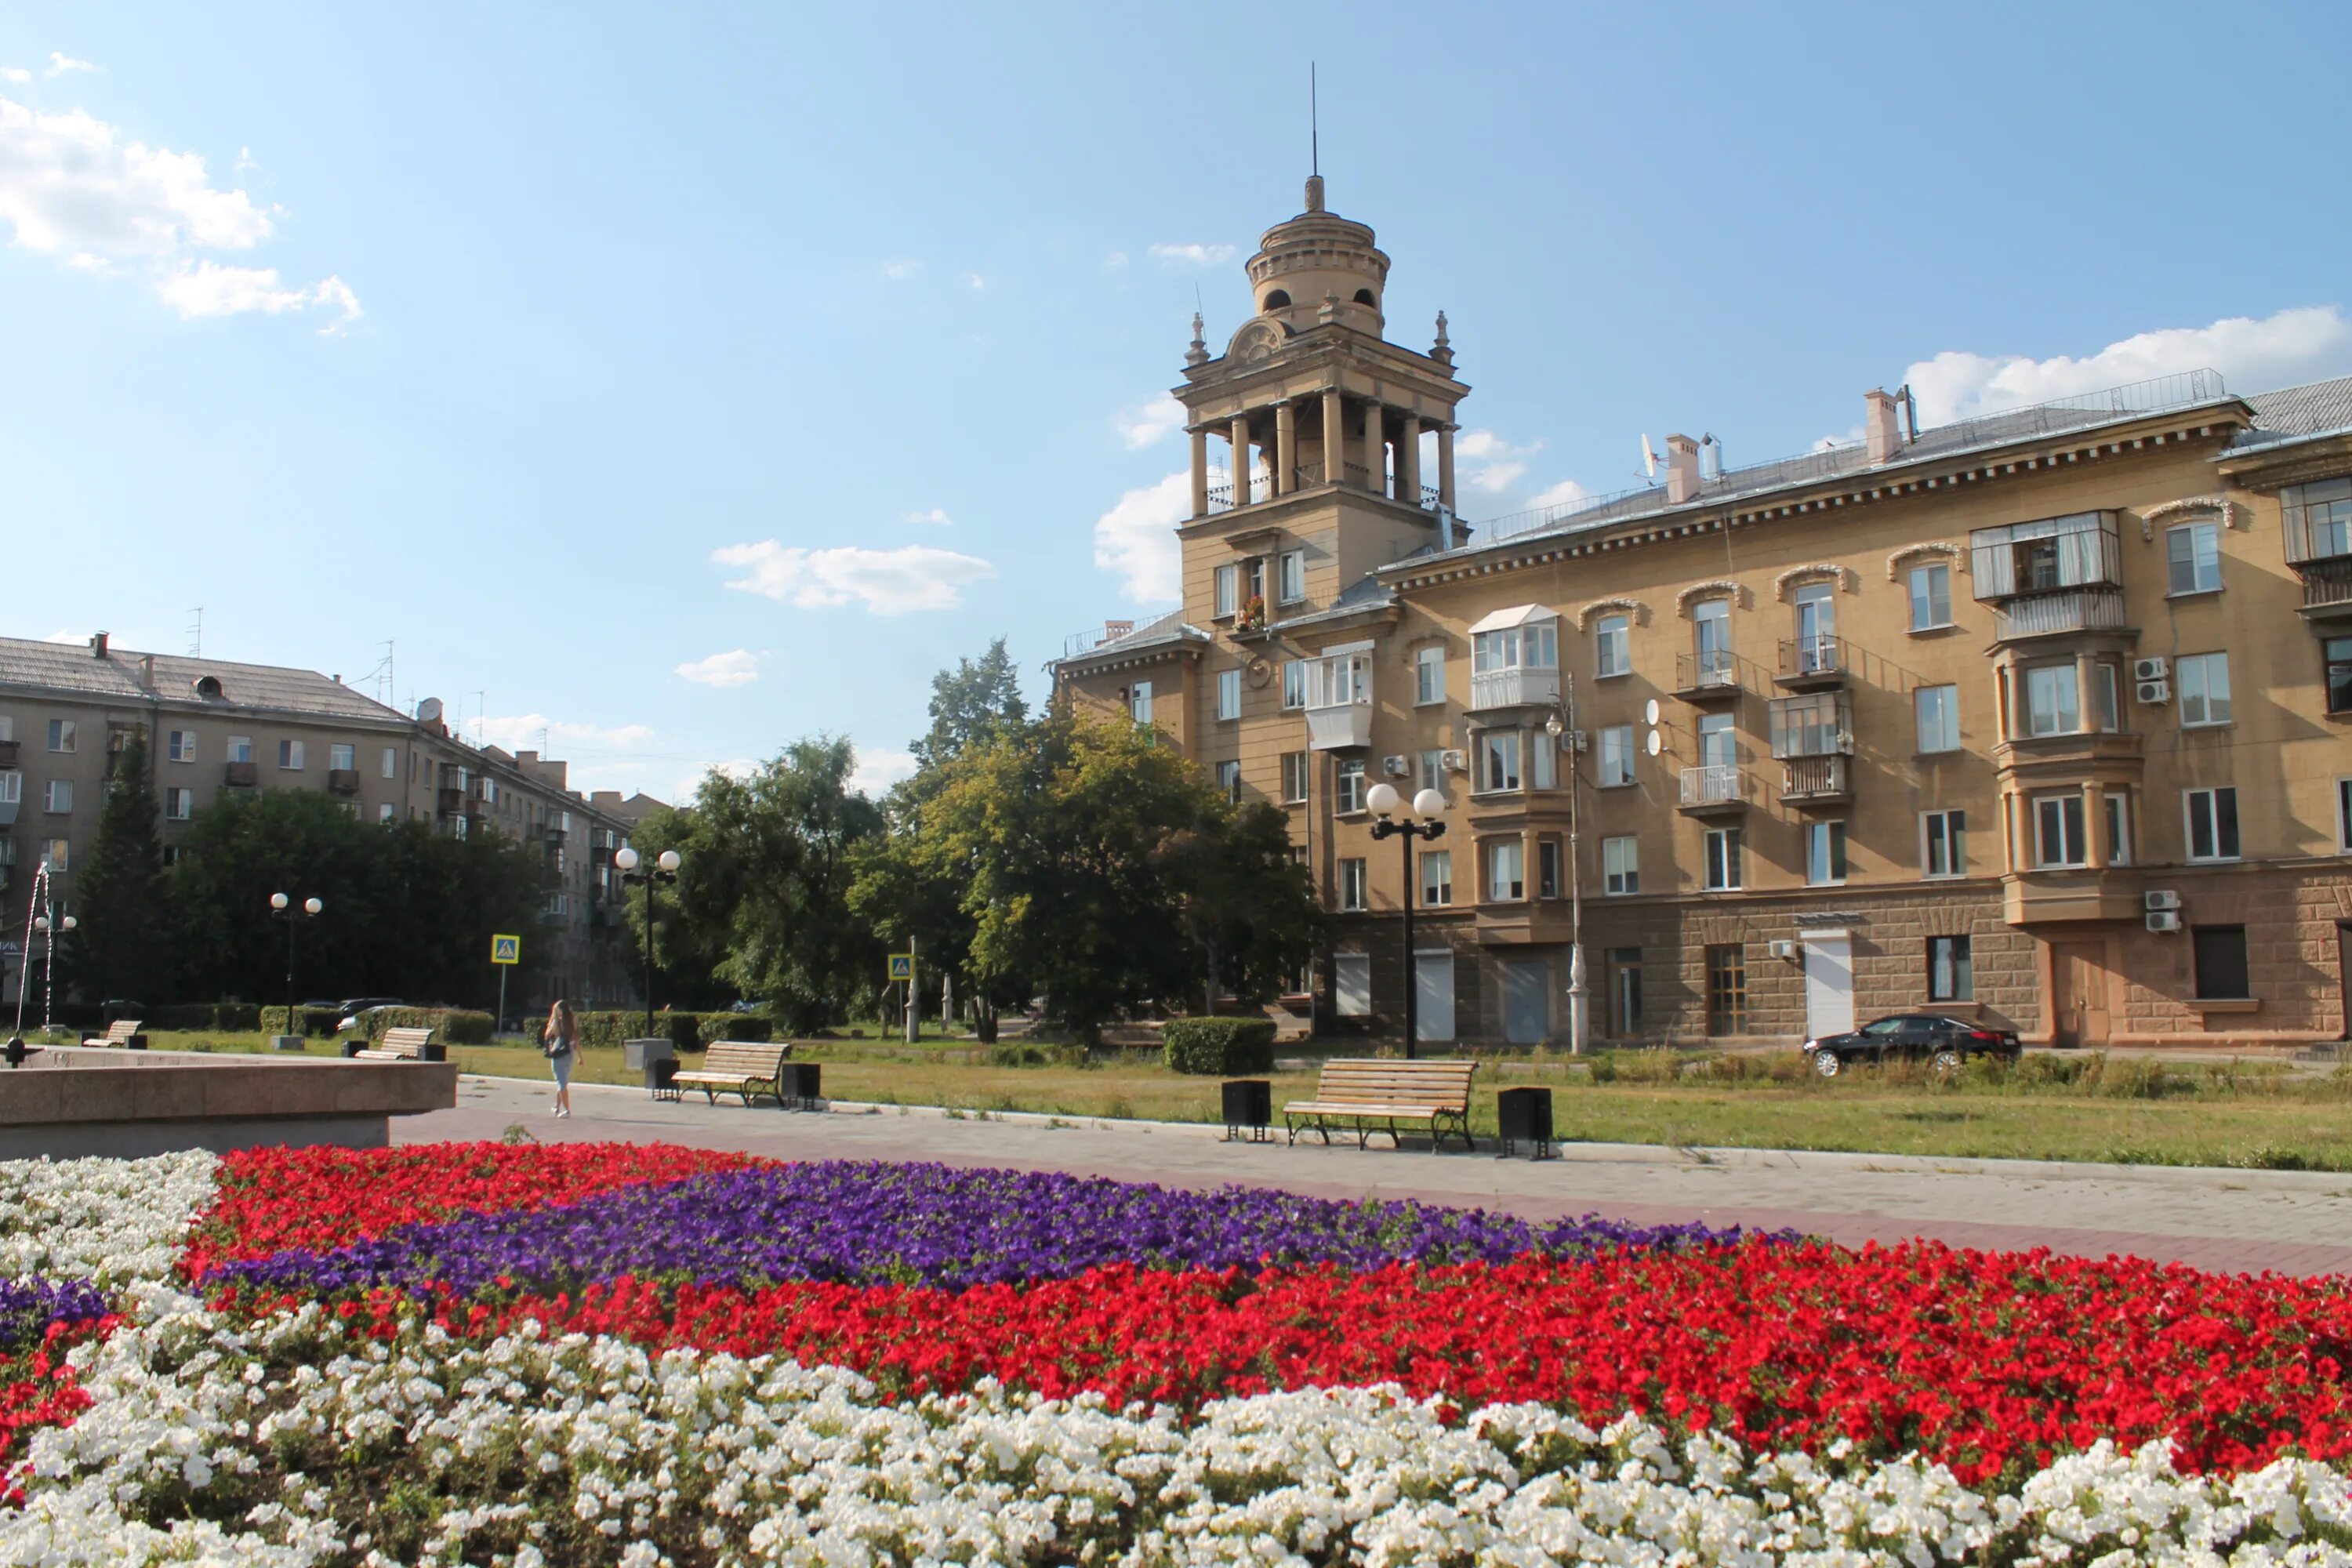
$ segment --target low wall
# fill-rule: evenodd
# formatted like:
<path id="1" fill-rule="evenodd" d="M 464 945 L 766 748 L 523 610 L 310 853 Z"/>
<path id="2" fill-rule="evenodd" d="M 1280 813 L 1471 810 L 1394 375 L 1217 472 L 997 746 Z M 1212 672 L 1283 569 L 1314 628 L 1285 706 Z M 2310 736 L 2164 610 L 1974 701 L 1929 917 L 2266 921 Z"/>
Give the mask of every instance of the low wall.
<path id="1" fill-rule="evenodd" d="M 219 1152 L 262 1145 L 331 1144 L 349 1147 L 383 1147 L 390 1143 L 389 1118 L 455 1107 L 457 1072 L 454 1064 L 278 1058 L 64 1047 L 43 1051 L 15 1070 L 0 1066 L 0 1158 L 139 1157 L 195 1147 Z"/>

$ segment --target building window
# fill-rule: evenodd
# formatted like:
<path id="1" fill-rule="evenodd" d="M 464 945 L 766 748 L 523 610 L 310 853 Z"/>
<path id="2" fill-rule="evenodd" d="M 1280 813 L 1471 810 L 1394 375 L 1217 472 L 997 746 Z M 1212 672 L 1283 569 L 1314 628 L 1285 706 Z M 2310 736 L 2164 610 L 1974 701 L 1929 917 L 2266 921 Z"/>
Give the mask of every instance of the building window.
<path id="1" fill-rule="evenodd" d="M 69 840 L 62 838 L 55 838 L 45 841 L 44 858 L 50 875 L 55 878 L 67 874 L 69 868 Z"/>
<path id="2" fill-rule="evenodd" d="M 1445 777 L 1444 752 L 1441 749 L 1431 749 L 1419 752 L 1416 764 L 1417 790 L 1435 790 L 1443 792 Z"/>
<path id="3" fill-rule="evenodd" d="M 1427 851 L 1420 856 L 1422 903 L 1426 907 L 1443 907 L 1452 904 L 1452 887 L 1450 851 Z"/>
<path id="4" fill-rule="evenodd" d="M 2188 834 L 2188 858 L 2193 861 L 2233 860 L 2240 858 L 2240 838 L 2235 787 L 2231 786 L 2185 791 Z"/>
<path id="5" fill-rule="evenodd" d="M 1478 743 L 1479 769 L 1475 788 L 1482 792 L 1516 791 L 1521 787 L 1520 761 L 1520 736 L 1517 731 L 1489 731 L 1480 736 Z"/>
<path id="6" fill-rule="evenodd" d="M 2352 476 L 2288 487 L 2280 492 L 2290 561 L 2303 561 L 2352 555 Z"/>
<path id="7" fill-rule="evenodd" d="M 1341 1016 L 1365 1016 L 1370 1014 L 1370 960 L 1369 954 L 1359 952 L 1337 952 L 1333 956 L 1335 1013 Z"/>
<path id="8" fill-rule="evenodd" d="M 73 782 L 69 780 L 53 779 L 47 782 L 45 787 L 44 810 L 50 814 L 69 814 L 73 808 Z"/>
<path id="9" fill-rule="evenodd" d="M 1946 628 L 1951 625 L 1950 594 L 1950 567 L 1944 563 L 1916 565 L 1908 574 L 1910 608 L 1910 630 L 1916 632 Z"/>
<path id="10" fill-rule="evenodd" d="M 2102 661 L 2095 667 L 2094 700 L 2097 726 L 2102 732 L 2116 732 L 2121 729 L 2118 666 Z"/>
<path id="11" fill-rule="evenodd" d="M 1739 827 L 1709 829 L 1705 835 L 1705 887 L 1706 890 L 1738 890 L 1743 887 L 1742 837 Z"/>
<path id="12" fill-rule="evenodd" d="M 2226 652 L 2180 656 L 2176 665 L 2181 725 L 2186 728 L 2230 724 L 2233 716 Z"/>
<path id="13" fill-rule="evenodd" d="M 21 805 L 22 796 L 23 776 L 19 771 L 0 771 L 0 805 L 16 806 Z M 0 835 L 0 844 L 12 844 L 13 840 Z"/>
<path id="14" fill-rule="evenodd" d="M 1738 944 L 1715 944 L 1706 948 L 1707 1016 L 1707 1033 L 1714 1037 L 1746 1033 L 1748 1026 L 1744 948 Z"/>
<path id="15" fill-rule="evenodd" d="M 1306 802 L 1308 796 L 1310 753 L 1304 751 L 1285 752 L 1282 757 L 1282 778 L 1283 798 L 1286 804 L 1298 804 Z"/>
<path id="16" fill-rule="evenodd" d="M 2218 591 L 2221 587 L 2217 524 L 2209 521 L 2173 527 L 2167 532 L 2168 583 L 2168 594 L 2173 596 Z"/>
<path id="17" fill-rule="evenodd" d="M 1599 784 L 1601 787 L 1614 787 L 1631 784 L 1633 781 L 1634 759 L 1634 727 L 1629 723 L 1603 727 L 1599 733 Z"/>
<path id="18" fill-rule="evenodd" d="M 1217 676 L 1216 704 L 1217 718 L 1223 721 L 1237 721 L 1241 716 L 1243 683 L 1243 671 L 1237 668 L 1220 671 Z"/>
<path id="19" fill-rule="evenodd" d="M 1539 790 L 1549 790 L 1557 787 L 1559 747 L 1564 738 L 1557 739 L 1543 729 L 1528 732 L 1529 788 Z"/>
<path id="20" fill-rule="evenodd" d="M 356 772 L 355 746 L 346 743 L 331 743 L 330 754 L 330 767 L 331 771 Z"/>
<path id="21" fill-rule="evenodd" d="M 300 740 L 280 740 L 278 746 L 278 766 L 280 770 L 300 772 L 305 766 L 305 742 Z"/>
<path id="22" fill-rule="evenodd" d="M 1924 753 L 1945 752 L 1958 750 L 1960 742 L 1957 685 L 1918 687 L 1915 693 L 1918 752 Z"/>
<path id="23" fill-rule="evenodd" d="M 1150 725 L 1153 721 L 1153 690 L 1152 682 L 1137 682 L 1129 690 L 1129 705 L 1131 719 L 1137 725 Z"/>
<path id="24" fill-rule="evenodd" d="M 1601 844 L 1604 879 L 1604 892 L 1611 896 L 1627 896 L 1640 893 L 1638 839 L 1632 836 L 1604 837 Z"/>
<path id="25" fill-rule="evenodd" d="M 2200 999 L 2240 1000 L 2252 997 L 2245 932 L 2243 926 L 2199 926 L 2192 929 L 2196 996 Z"/>
<path id="26" fill-rule="evenodd" d="M 1816 821 L 1806 825 L 1808 885 L 1834 885 L 1844 881 L 1846 875 L 1846 842 L 1845 825 L 1841 821 Z"/>
<path id="27" fill-rule="evenodd" d="M 71 720 L 52 719 L 47 723 L 47 749 L 50 752 L 71 753 L 78 750 L 78 723 Z"/>
<path id="28" fill-rule="evenodd" d="M 161 847 L 161 864 L 167 868 L 176 865 L 182 858 L 182 847 L 176 844 L 167 844 Z"/>
<path id="29" fill-rule="evenodd" d="M 2079 694 L 2076 669 L 2073 663 L 2036 667 L 2026 671 L 2029 718 L 2028 733 L 2036 736 L 2073 733 L 2080 730 Z"/>
<path id="30" fill-rule="evenodd" d="M 1951 1002 L 1973 1000 L 1971 939 L 1967 936 L 1932 936 L 1927 939 L 1927 994 L 1930 1001 Z"/>
<path id="31" fill-rule="evenodd" d="M 15 741 L 13 715 L 0 712 L 0 742 Z"/>
<path id="32" fill-rule="evenodd" d="M 1341 815 L 1361 812 L 1364 808 L 1366 780 L 1365 762 L 1361 759 L 1341 759 L 1335 762 L 1335 810 Z"/>
<path id="33" fill-rule="evenodd" d="M 1304 709 L 1307 699 L 1307 673 L 1305 660 L 1290 660 L 1284 663 L 1282 668 L 1283 706 L 1286 710 Z"/>
<path id="34" fill-rule="evenodd" d="M 1630 644 L 1630 618 L 1624 615 L 1609 615 L 1599 619 L 1596 629 L 1596 674 L 1600 679 L 1631 674 Z"/>
<path id="35" fill-rule="evenodd" d="M 1965 876 L 1967 868 L 1965 811 L 1948 810 L 1922 814 L 1922 875 L 1931 879 Z"/>
<path id="36" fill-rule="evenodd" d="M 394 779 L 398 776 L 397 764 L 397 750 L 393 747 L 383 747 L 381 752 L 381 777 L 387 779 Z"/>
<path id="37" fill-rule="evenodd" d="M 1289 605 L 1303 602 L 1306 597 L 1305 576 L 1305 556 L 1303 551 L 1292 551 L 1280 553 L 1277 563 L 1277 588 L 1279 604 Z"/>
<path id="38" fill-rule="evenodd" d="M 2352 637 L 2326 638 L 2323 645 L 2326 710 L 2331 714 L 2352 714 Z"/>
<path id="39" fill-rule="evenodd" d="M 1238 612 L 1240 572 L 1239 564 L 1225 564 L 1215 567 L 1213 574 L 1214 617 L 1221 619 L 1232 617 Z"/>
<path id="40" fill-rule="evenodd" d="M 1732 770 L 1738 764 L 1736 716 L 1727 713 L 1711 713 L 1701 716 L 1698 725 L 1699 765 L 1708 769 Z"/>
<path id="41" fill-rule="evenodd" d="M 1310 709 L 1365 705 L 1371 703 L 1370 655 L 1366 650 L 1308 660 L 1305 703 Z"/>
<path id="42" fill-rule="evenodd" d="M 1444 679 L 1444 653 L 1442 647 L 1427 646 L 1417 650 L 1415 656 L 1415 700 L 1417 707 L 1441 704 L 1445 700 Z"/>
<path id="43" fill-rule="evenodd" d="M 1633 947 L 1607 950 L 1605 961 L 1610 978 L 1608 1032 L 1621 1037 L 1637 1035 L 1642 1024 L 1642 949 Z"/>
<path id="44" fill-rule="evenodd" d="M 2076 868 L 2087 864 L 2082 795 L 2077 791 L 2063 795 L 2040 796 L 2033 799 L 2035 831 L 2035 859 L 2039 868 Z"/>
<path id="45" fill-rule="evenodd" d="M 1564 879 L 1562 872 L 1563 850 L 1559 841 L 1553 838 L 1545 838 L 1538 841 L 1538 895 L 1540 899 L 1554 900 L 1562 896 Z"/>
<path id="46" fill-rule="evenodd" d="M 377 820 L 381 824 L 389 824 L 397 820 L 397 808 L 394 804 L 386 802 L 379 805 Z"/>
<path id="47" fill-rule="evenodd" d="M 1557 618 L 1547 613 L 1524 624 L 1475 634 L 1473 638 L 1473 676 L 1517 669 L 1556 670 L 1557 667 Z"/>
<path id="48" fill-rule="evenodd" d="M 1341 858 L 1338 863 L 1339 883 L 1339 907 L 1343 911 L 1362 911 L 1368 908 L 1367 859 L 1360 858 Z"/>
<path id="49" fill-rule="evenodd" d="M 1524 846 L 1518 839 L 1498 839 L 1489 843 L 1486 849 L 1488 901 L 1522 901 L 1525 897 Z"/>
<path id="50" fill-rule="evenodd" d="M 2352 778 L 2341 778 L 2336 781 L 2336 801 L 2338 818 L 2338 853 L 2352 854 Z"/>
<path id="51" fill-rule="evenodd" d="M 2131 865 L 2134 859 L 2130 824 L 2128 795 L 2124 791 L 2111 789 L 2104 795 L 2104 813 L 2106 856 L 2109 864 L 2118 866 Z"/>
<path id="52" fill-rule="evenodd" d="M 196 760 L 197 751 L 196 736 L 194 731 L 174 730 L 167 732 L 167 759 L 173 763 L 193 763 Z"/>
<path id="53" fill-rule="evenodd" d="M 1692 605 L 1696 676 L 1699 683 L 1719 683 L 1729 679 L 1734 669 L 1729 624 L 1731 603 L 1727 599 L 1708 599 Z"/>
<path id="54" fill-rule="evenodd" d="M 232 735 L 226 739 L 226 760 L 231 763 L 249 763 L 254 761 L 252 739 L 248 736 Z"/>
<path id="55" fill-rule="evenodd" d="M 184 787 L 169 787 L 164 792 L 164 816 L 168 821 L 188 821 L 193 815 L 194 791 Z"/>
<path id="56" fill-rule="evenodd" d="M 1229 801 L 1237 803 L 1241 797 L 1241 763 L 1237 761 L 1229 760 L 1218 763 L 1216 766 L 1216 778 L 1219 790 Z"/>

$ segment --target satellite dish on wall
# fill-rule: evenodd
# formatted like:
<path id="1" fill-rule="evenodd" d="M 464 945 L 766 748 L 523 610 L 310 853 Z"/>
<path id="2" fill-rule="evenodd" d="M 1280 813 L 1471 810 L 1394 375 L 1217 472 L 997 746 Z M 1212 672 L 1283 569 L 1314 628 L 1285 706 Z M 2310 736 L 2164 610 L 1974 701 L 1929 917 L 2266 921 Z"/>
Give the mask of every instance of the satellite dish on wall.
<path id="1" fill-rule="evenodd" d="M 1654 698 L 1646 702 L 1644 710 L 1644 722 L 1652 726 L 1658 725 L 1661 710 L 1659 701 Z"/>
<path id="2" fill-rule="evenodd" d="M 1664 748 L 1663 735 L 1659 730 L 1653 728 L 1647 731 L 1645 745 L 1647 754 L 1654 758 L 1659 755 Z"/>

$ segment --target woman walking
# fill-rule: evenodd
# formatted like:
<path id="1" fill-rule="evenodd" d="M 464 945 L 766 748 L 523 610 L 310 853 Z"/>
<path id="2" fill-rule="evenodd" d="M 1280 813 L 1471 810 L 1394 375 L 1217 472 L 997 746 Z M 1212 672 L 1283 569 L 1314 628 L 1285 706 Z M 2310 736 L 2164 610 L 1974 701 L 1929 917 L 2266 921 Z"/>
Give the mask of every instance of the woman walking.
<path id="1" fill-rule="evenodd" d="M 578 1035 L 575 1016 L 566 1001 L 558 998 L 553 1004 L 542 1033 L 542 1051 L 550 1061 L 557 1089 L 554 1115 L 566 1119 L 572 1114 L 569 1088 Z"/>

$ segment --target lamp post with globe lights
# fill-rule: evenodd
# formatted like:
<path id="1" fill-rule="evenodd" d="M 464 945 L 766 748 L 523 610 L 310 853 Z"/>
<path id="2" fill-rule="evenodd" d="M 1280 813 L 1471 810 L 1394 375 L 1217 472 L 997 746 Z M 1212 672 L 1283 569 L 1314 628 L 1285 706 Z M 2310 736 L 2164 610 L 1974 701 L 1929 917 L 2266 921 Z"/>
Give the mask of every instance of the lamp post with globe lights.
<path id="1" fill-rule="evenodd" d="M 1589 1030 L 1587 973 L 1581 940 L 1580 868 L 1579 852 L 1580 757 L 1586 746 L 1585 732 L 1575 727 L 1573 676 L 1562 674 L 1562 692 L 1557 710 L 1547 718 L 1545 728 L 1553 743 L 1567 751 L 1570 796 L 1569 874 L 1571 904 L 1570 1003 L 1571 1056 L 1582 1054 Z"/>
<path id="2" fill-rule="evenodd" d="M 675 848 L 662 851 L 654 866 L 639 873 L 640 855 L 634 847 L 622 847 L 613 858 L 625 885 L 646 888 L 646 1034 L 649 1038 L 654 1033 L 653 978 L 654 973 L 654 927 L 656 886 L 676 882 L 683 858 Z"/>
<path id="3" fill-rule="evenodd" d="M 44 998 L 42 1029 L 45 1036 L 52 1030 L 52 1004 L 54 986 L 54 964 L 57 938 L 60 935 L 70 933 L 77 928 L 78 921 L 73 915 L 55 916 L 47 911 L 33 918 L 32 930 L 42 937 L 43 955 Z M 20 1021 L 24 974 L 29 974 L 29 943 L 27 943 L 27 963 L 20 976 Z"/>
<path id="4" fill-rule="evenodd" d="M 281 891 L 271 893 L 268 902 L 273 917 L 286 921 L 288 936 L 287 986 L 287 1034 L 300 1039 L 304 1034 L 297 1016 L 298 995 L 295 978 L 297 933 L 300 923 L 295 917 L 297 911 L 289 895 Z M 299 913 L 314 918 L 323 912 L 323 900 L 314 896 L 303 900 L 299 907 Z"/>
<path id="5" fill-rule="evenodd" d="M 1400 837 L 1403 875 L 1402 904 L 1402 913 L 1404 1018 L 1404 1056 L 1410 1061 L 1417 1057 L 1417 975 L 1413 940 L 1413 910 L 1416 892 L 1412 850 L 1415 840 L 1433 841 L 1446 832 L 1441 817 L 1448 806 L 1444 795 L 1433 788 L 1420 790 L 1410 802 L 1411 816 L 1400 818 L 1395 814 L 1403 803 L 1398 791 L 1385 783 L 1374 785 L 1366 796 L 1366 805 L 1377 817 L 1370 829 L 1373 838 Z"/>

